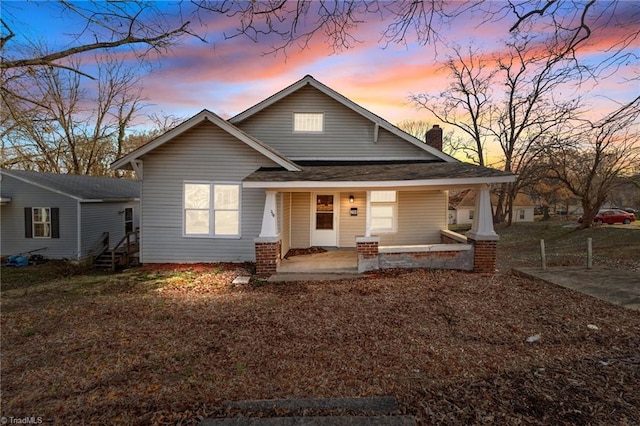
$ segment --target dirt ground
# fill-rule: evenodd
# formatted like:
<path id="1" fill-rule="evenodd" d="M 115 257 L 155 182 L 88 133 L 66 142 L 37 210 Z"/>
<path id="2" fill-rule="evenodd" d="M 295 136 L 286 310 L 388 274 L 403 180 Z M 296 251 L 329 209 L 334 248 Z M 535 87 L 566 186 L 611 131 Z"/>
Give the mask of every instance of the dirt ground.
<path id="1" fill-rule="evenodd" d="M 52 262 L 22 270 L 2 271 L 1 416 L 17 418 L 35 416 L 54 424 L 85 423 L 108 424 L 195 424 L 200 416 L 221 415 L 223 400 L 299 397 L 343 397 L 393 395 L 400 401 L 403 411 L 428 424 L 640 424 L 640 314 L 552 285 L 511 276 L 504 261 L 496 276 L 436 271 L 390 271 L 351 281 L 273 284 L 255 281 L 248 285 L 232 285 L 233 277 L 247 273 L 251 265 L 170 265 L 138 268 L 114 274 L 86 273 Z M 535 238 L 511 236 L 505 231 L 501 250 L 512 251 L 511 264 L 535 259 Z M 622 259 L 624 267 L 637 268 L 636 260 Z M 563 262 L 581 259 L 570 254 Z M 521 253 L 512 252 L 519 244 Z"/>

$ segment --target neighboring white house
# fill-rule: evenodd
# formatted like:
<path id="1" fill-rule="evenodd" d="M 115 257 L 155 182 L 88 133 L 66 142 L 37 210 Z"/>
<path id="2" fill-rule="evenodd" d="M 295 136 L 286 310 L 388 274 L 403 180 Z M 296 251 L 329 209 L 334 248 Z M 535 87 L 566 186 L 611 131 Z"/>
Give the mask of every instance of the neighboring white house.
<path id="1" fill-rule="evenodd" d="M 450 195 L 448 218 L 448 223 L 451 225 L 459 224 L 457 225 L 472 224 L 474 219 L 476 206 L 475 205 L 476 192 L 473 190 L 463 190 Z M 513 212 L 513 222 L 534 222 L 534 215 L 535 205 L 527 195 L 519 193 L 514 201 Z M 495 195 L 491 195 L 492 206 L 497 201 Z"/>
<path id="2" fill-rule="evenodd" d="M 485 249 L 493 252 L 493 265 L 489 256 L 475 256 L 479 261 L 470 268 L 483 272 L 491 272 L 495 266 L 495 245 L 498 238 L 492 227 L 488 184 L 513 182 L 513 174 L 460 162 L 442 152 L 442 130 L 437 125 L 427 133 L 427 143 L 408 134 L 309 76 L 305 77 L 227 121 L 206 109 L 168 132 L 113 163 L 111 168 L 134 170 L 142 183 L 141 263 L 181 262 L 231 262 L 256 261 L 257 273 L 273 273 L 288 249 L 318 246 L 358 249 L 361 270 L 383 267 L 378 261 L 383 252 L 401 257 L 415 251 L 413 258 L 431 258 L 443 264 L 452 256 L 444 251 L 480 254 Z M 450 241 L 447 229 L 448 190 L 477 188 L 479 210 L 472 230 L 459 246 L 442 248 L 441 241 Z"/>
<path id="3" fill-rule="evenodd" d="M 140 183 L 132 180 L 46 173 L 0 169 L 0 190 L 1 196 L 0 219 L 1 223 L 0 250 L 2 257 L 24 253 L 33 252 L 52 259 L 82 260 L 90 255 L 105 233 L 109 233 L 109 241 L 111 248 L 128 232 L 134 231 L 139 225 L 139 210 Z"/>

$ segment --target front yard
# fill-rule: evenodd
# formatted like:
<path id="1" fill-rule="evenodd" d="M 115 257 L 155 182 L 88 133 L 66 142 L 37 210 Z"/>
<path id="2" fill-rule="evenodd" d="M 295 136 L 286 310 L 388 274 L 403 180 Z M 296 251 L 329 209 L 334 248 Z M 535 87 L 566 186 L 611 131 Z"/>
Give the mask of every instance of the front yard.
<path id="1" fill-rule="evenodd" d="M 44 422 L 113 424 L 196 423 L 198 416 L 219 416 L 222 400 L 306 397 L 396 396 L 406 412 L 426 424 L 640 424 L 640 314 L 561 288 L 500 273 L 493 277 L 454 272 L 398 271 L 339 282 L 233 285 L 231 279 L 244 272 L 242 265 L 198 265 L 138 268 L 116 274 L 78 274 L 72 269 L 52 263 L 18 270 L 2 270 L 2 351 L 1 416 L 9 417 L 42 416 Z M 533 335 L 541 335 L 538 342 L 526 342 Z"/>

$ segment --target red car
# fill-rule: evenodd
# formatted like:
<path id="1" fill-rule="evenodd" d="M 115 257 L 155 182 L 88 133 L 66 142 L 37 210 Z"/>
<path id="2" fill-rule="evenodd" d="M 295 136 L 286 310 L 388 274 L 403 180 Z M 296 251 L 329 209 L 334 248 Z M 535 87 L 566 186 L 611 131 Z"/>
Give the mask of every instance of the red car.
<path id="1" fill-rule="evenodd" d="M 616 209 L 603 209 L 605 210 L 600 210 L 594 218 L 594 222 L 598 224 L 604 223 L 609 224 L 619 223 L 628 224 L 632 222 L 636 219 L 634 214 L 626 212 L 622 210 Z"/>

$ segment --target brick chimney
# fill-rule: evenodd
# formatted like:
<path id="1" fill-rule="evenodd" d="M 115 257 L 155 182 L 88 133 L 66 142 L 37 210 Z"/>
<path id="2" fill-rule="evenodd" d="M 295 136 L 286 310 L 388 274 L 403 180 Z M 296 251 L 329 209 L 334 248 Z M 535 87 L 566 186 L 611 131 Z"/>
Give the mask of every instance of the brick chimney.
<path id="1" fill-rule="evenodd" d="M 439 125 L 434 125 L 431 129 L 426 132 L 425 139 L 426 144 L 437 149 L 437 150 L 442 151 L 443 141 L 443 131 Z"/>

